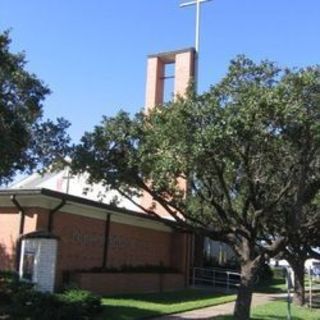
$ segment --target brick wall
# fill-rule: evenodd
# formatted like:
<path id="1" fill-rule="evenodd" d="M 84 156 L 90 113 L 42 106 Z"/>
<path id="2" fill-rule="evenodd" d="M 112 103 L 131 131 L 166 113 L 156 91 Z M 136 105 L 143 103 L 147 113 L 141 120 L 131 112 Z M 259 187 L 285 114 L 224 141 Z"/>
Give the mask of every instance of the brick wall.
<path id="1" fill-rule="evenodd" d="M 0 270 L 12 270 L 15 268 L 16 258 L 15 256 L 17 244 L 17 240 L 19 235 L 20 219 L 20 215 L 16 208 L 0 208 Z M 44 209 L 34 208 L 29 208 L 25 210 L 25 220 L 23 233 L 28 233 L 37 230 L 37 221 L 39 213 Z"/>
<path id="2" fill-rule="evenodd" d="M 111 222 L 107 260 L 107 267 L 113 267 L 118 268 L 124 265 L 132 266 L 151 265 L 161 265 L 175 268 L 184 273 L 188 272 L 187 261 L 186 235 L 173 232 L 169 232 L 135 226 L 123 223 Z M 63 212 L 56 212 L 54 216 L 52 233 L 59 237 L 58 247 L 56 288 L 61 286 L 64 271 L 85 270 L 97 267 L 102 267 L 105 241 L 106 225 L 104 220 Z M 14 255 L 20 222 L 20 216 L 15 208 L 0 208 L 0 269 L 14 268 L 15 260 Z M 49 211 L 42 208 L 26 208 L 24 233 L 40 230 L 47 230 Z"/>
<path id="3" fill-rule="evenodd" d="M 108 295 L 121 294 L 136 293 L 157 292 L 179 290 L 183 289 L 185 286 L 183 274 L 170 273 L 166 274 L 138 273 L 77 273 L 73 275 L 72 280 L 80 287 L 100 295 Z"/>
<path id="4" fill-rule="evenodd" d="M 87 217 L 71 214 L 59 212 L 55 214 L 54 219 L 52 232 L 60 238 L 58 250 L 58 257 L 57 268 L 60 280 L 62 270 L 89 269 L 95 267 L 101 267 L 103 254 L 104 242 L 104 220 L 92 219 Z"/>
<path id="5" fill-rule="evenodd" d="M 2 211 L 4 211 L 0 215 L 0 270 L 13 269 L 14 267 L 14 258 L 15 260 L 14 254 L 16 245 L 16 241 L 18 234 L 19 216 L 15 209 L 9 208 L 3 208 Z"/>
<path id="6" fill-rule="evenodd" d="M 85 270 L 93 268 L 101 268 L 103 261 L 105 233 L 105 221 L 72 214 L 59 212 L 55 214 L 52 232 L 60 238 L 58 251 L 57 274 L 57 280 L 58 286 L 61 285 L 64 271 Z M 125 265 L 133 266 L 150 265 L 160 265 L 176 267 L 180 269 L 181 265 L 177 264 L 173 264 L 172 255 L 172 246 L 177 240 L 172 237 L 172 233 L 160 231 L 118 223 L 111 222 L 109 240 L 107 260 L 107 267 L 119 268 Z M 180 250 L 176 254 L 181 255 Z"/>
<path id="7" fill-rule="evenodd" d="M 111 223 L 110 228 L 110 239 L 108 257 L 108 267 L 119 267 L 123 265 L 137 266 L 138 265 L 157 265 L 172 266 L 171 261 L 171 250 L 172 242 L 171 233 L 159 231 L 122 224 L 115 223 Z"/>

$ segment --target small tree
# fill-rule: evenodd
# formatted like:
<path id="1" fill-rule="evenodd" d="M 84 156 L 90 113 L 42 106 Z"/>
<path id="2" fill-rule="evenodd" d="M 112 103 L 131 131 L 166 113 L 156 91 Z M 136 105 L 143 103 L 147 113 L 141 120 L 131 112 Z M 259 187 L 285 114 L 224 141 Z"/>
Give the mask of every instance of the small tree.
<path id="1" fill-rule="evenodd" d="M 314 203 L 306 207 L 303 211 L 303 216 L 300 227 L 289 233 L 288 244 L 281 254 L 280 253 L 279 258 L 287 260 L 294 273 L 294 303 L 301 306 L 305 304 L 305 283 L 304 279 L 305 271 L 305 263 L 307 259 L 320 259 L 320 253 L 314 249 L 320 246 L 320 220 L 318 204 L 317 205 L 318 199 Z"/>
<path id="2" fill-rule="evenodd" d="M 0 162 L 0 185 L 10 182 L 16 173 L 47 166 L 53 162 L 57 157 L 62 158 L 69 152 L 68 144 L 70 140 L 65 131 L 69 124 L 68 122 L 61 118 L 55 123 L 49 120 L 42 122 L 42 103 L 49 90 L 37 77 L 25 70 L 26 61 L 24 55 L 20 53 L 14 54 L 9 51 L 10 38 L 7 32 L 0 34 L 0 151 L 1 155 Z"/>
<path id="3" fill-rule="evenodd" d="M 288 238 L 288 229 L 297 224 L 299 212 L 295 210 L 282 210 L 287 204 L 288 198 L 295 194 L 300 201 L 301 193 L 306 192 L 306 188 L 296 188 L 297 172 L 301 172 L 300 163 L 292 152 L 295 137 L 296 123 L 304 120 L 300 102 L 293 104 L 286 82 L 288 77 L 299 78 L 301 74 L 289 71 L 283 72 L 272 63 L 266 61 L 258 64 L 242 56 L 231 62 L 226 78 L 201 96 L 190 94 L 188 99 L 179 99 L 167 105 L 158 107 L 148 115 L 141 114 L 132 119 L 123 111 L 113 118 L 104 118 L 102 124 L 96 127 L 92 133 L 86 133 L 76 148 L 73 165 L 75 172 L 89 172 L 89 182 L 101 182 L 117 190 L 124 196 L 134 201 L 136 195 L 146 192 L 175 218 L 178 224 L 206 236 L 229 244 L 238 256 L 241 266 L 241 281 L 234 313 L 235 320 L 249 319 L 252 294 L 255 276 L 265 259 L 275 255 L 285 248 Z M 318 178 L 318 168 L 316 164 L 307 174 L 310 184 Z M 187 196 L 178 186 L 181 179 L 188 180 Z M 318 157 L 319 150 L 315 144 L 320 138 L 314 135 L 312 142 L 314 146 L 314 157 Z M 147 213 L 156 214 L 152 207 L 143 207 Z M 314 115 L 310 119 L 316 127 L 318 122 Z"/>
<path id="4" fill-rule="evenodd" d="M 291 245 L 286 248 L 283 254 L 283 258 L 287 260 L 294 273 L 294 303 L 302 307 L 305 303 L 305 286 L 304 281 L 305 267 L 305 263 L 307 259 L 320 259 L 320 254 L 307 244 L 298 243 L 295 245 Z"/>

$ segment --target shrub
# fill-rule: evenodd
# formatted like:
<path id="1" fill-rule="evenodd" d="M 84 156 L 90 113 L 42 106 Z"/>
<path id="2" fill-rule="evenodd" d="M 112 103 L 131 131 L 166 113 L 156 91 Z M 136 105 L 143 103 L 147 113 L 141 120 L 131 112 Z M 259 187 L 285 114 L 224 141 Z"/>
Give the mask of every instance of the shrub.
<path id="1" fill-rule="evenodd" d="M 96 296 L 86 291 L 80 290 L 69 290 L 62 294 L 54 294 L 38 292 L 33 289 L 33 285 L 19 281 L 14 277 L 2 277 L 0 283 L 0 300 L 1 304 L 5 305 L 7 313 L 10 315 L 10 319 L 55 320 L 77 320 L 88 319 L 90 318 L 101 310 L 101 300 Z"/>
<path id="2" fill-rule="evenodd" d="M 16 272 L 10 271 L 0 271 L 0 281 L 6 282 L 17 281 L 19 276 L 18 275 Z"/>
<path id="3" fill-rule="evenodd" d="M 51 294 L 38 292 L 32 289 L 25 290 L 21 290 L 14 295 L 13 303 L 13 307 L 10 314 L 16 319 L 29 318 L 29 317 L 34 320 L 40 320 L 44 319 L 49 320 L 79 320 L 84 319 L 97 313 L 101 310 L 101 302 L 99 298 L 88 292 L 81 290 L 72 290 L 62 294 Z"/>
<path id="4" fill-rule="evenodd" d="M 5 291 L 2 291 L 0 288 L 0 306 L 5 306 L 11 303 L 11 298 L 9 292 Z"/>
<path id="5" fill-rule="evenodd" d="M 35 320 L 44 319 L 44 314 L 48 313 L 48 311 L 54 313 L 55 306 L 55 302 L 54 298 L 47 294 L 41 293 L 34 290 L 21 287 L 18 291 L 14 293 L 13 298 L 13 302 L 10 314 L 15 318 L 26 318 L 30 317 Z M 48 319 L 53 319 L 49 317 Z"/>
<path id="6" fill-rule="evenodd" d="M 18 282 L 18 277 L 16 273 L 8 271 L 1 271 L 0 274 L 0 305 L 5 306 L 9 305 L 12 301 L 12 293 L 16 291 L 14 289 Z"/>
<path id="7" fill-rule="evenodd" d="M 87 291 L 83 290 L 75 289 L 70 289 L 72 290 L 67 290 L 67 291 L 60 295 L 60 299 L 66 303 L 66 304 L 70 304 L 77 305 L 81 310 L 83 315 L 87 316 L 91 315 L 96 314 L 101 311 L 101 299 L 95 295 Z"/>
<path id="8" fill-rule="evenodd" d="M 90 273 L 179 273 L 179 270 L 176 268 L 160 264 L 158 265 L 139 265 L 135 266 L 127 265 L 122 265 L 122 266 L 118 268 L 112 267 L 106 268 L 96 267 L 89 269 L 82 269 L 76 270 L 73 272 Z M 70 275 L 69 278 L 70 280 Z"/>

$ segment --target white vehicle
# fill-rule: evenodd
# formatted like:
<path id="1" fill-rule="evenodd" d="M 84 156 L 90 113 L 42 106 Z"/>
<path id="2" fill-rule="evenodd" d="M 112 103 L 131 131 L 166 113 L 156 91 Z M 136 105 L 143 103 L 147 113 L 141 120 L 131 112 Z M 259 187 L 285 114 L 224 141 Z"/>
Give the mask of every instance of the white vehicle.
<path id="1" fill-rule="evenodd" d="M 310 259 L 306 261 L 305 266 L 308 272 L 310 270 L 311 275 L 313 275 L 319 277 L 320 277 L 320 260 Z"/>
<path id="2" fill-rule="evenodd" d="M 308 273 L 309 273 L 309 269 L 312 275 L 319 277 L 320 277 L 320 260 L 312 259 L 308 259 L 305 263 L 305 272 Z M 270 260 L 270 264 L 272 267 L 279 268 L 290 268 L 290 267 L 289 263 L 285 260 L 284 259 L 280 260 L 272 259 Z"/>

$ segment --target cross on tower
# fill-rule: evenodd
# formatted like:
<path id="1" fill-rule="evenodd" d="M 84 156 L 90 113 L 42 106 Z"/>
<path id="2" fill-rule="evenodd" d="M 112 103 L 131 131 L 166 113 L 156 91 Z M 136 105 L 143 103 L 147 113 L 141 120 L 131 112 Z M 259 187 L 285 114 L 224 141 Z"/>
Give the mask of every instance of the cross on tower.
<path id="1" fill-rule="evenodd" d="M 201 4 L 211 1 L 212 0 L 191 0 L 193 1 L 186 2 L 181 4 L 180 6 L 181 8 L 191 6 L 196 5 L 196 13 L 195 32 L 195 48 L 198 55 L 199 50 L 200 36 L 200 27 L 201 9 Z"/>
<path id="2" fill-rule="evenodd" d="M 195 71 L 195 85 L 197 86 L 198 71 L 199 57 L 200 36 L 200 28 L 201 8 L 201 4 L 211 1 L 212 0 L 193 0 L 180 4 L 181 8 L 195 5 L 196 7 L 196 11 L 195 30 L 195 48 L 196 52 Z"/>

